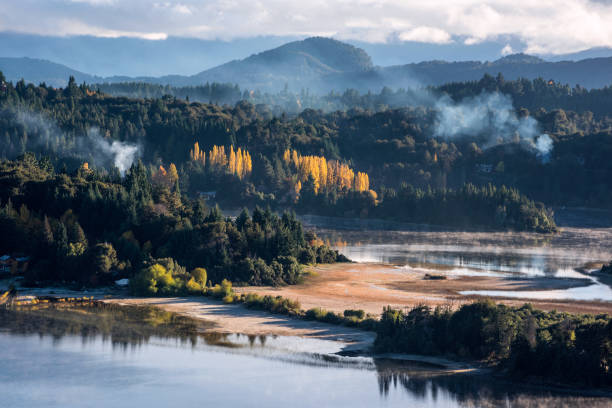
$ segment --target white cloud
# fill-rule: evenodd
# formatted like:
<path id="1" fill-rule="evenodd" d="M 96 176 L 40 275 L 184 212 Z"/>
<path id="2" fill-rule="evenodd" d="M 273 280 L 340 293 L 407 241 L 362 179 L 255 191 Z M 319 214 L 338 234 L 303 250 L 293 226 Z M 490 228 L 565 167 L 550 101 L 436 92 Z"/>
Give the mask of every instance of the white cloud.
<path id="1" fill-rule="evenodd" d="M 511 46 L 510 44 L 506 44 L 502 49 L 501 51 L 501 55 L 505 56 L 507 55 L 514 54 L 515 52 Z"/>
<path id="2" fill-rule="evenodd" d="M 425 2 L 415 2 L 404 0 L 123 0 L 0 0 L 0 29 L 50 35 L 64 35 L 85 34 L 108 36 L 126 35 L 144 38 L 163 38 L 167 35 L 219 38 L 247 37 L 261 35 L 306 35 L 331 34 L 340 39 L 353 39 L 374 42 L 383 42 L 392 39 L 433 43 L 448 43 L 458 39 L 469 45 L 513 35 L 526 45 L 526 53 L 566 53 L 597 46 L 612 46 L 612 6 L 609 2 L 585 0 L 431 0 Z M 71 21 L 69 25 L 62 25 L 65 20 Z"/>
<path id="3" fill-rule="evenodd" d="M 409 31 L 400 33 L 398 38 L 403 41 L 411 41 L 429 43 L 443 44 L 451 42 L 451 35 L 445 31 L 438 28 L 432 27 L 421 26 L 413 29 Z"/>

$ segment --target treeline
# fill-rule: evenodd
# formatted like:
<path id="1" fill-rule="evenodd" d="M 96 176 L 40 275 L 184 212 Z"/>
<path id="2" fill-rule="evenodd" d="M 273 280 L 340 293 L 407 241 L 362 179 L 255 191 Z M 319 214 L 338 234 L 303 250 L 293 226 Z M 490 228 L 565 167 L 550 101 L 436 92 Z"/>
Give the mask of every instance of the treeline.
<path id="1" fill-rule="evenodd" d="M 143 99 L 143 98 L 154 99 L 158 99 L 167 96 L 171 96 L 189 101 L 194 101 L 222 105 L 227 104 L 232 105 L 241 100 L 248 100 L 250 95 L 248 91 L 241 91 L 237 85 L 218 83 L 208 83 L 198 86 L 175 87 L 168 85 L 162 85 L 143 82 L 125 82 L 123 83 L 113 83 L 91 84 L 92 88 L 109 95 Z"/>
<path id="2" fill-rule="evenodd" d="M 445 224 L 463 227 L 478 226 L 490 227 L 502 229 L 523 230 L 543 232 L 553 232 L 557 230 L 553 212 L 541 203 L 537 203 L 529 199 L 516 190 L 505 186 L 497 187 L 490 184 L 486 186 L 478 187 L 471 184 L 467 184 L 456 190 L 426 190 L 416 189 L 411 186 L 405 186 L 398 191 L 390 190 L 383 190 L 384 200 L 374 214 L 381 219 L 387 214 L 397 214 L 396 219 L 409 222 L 422 222 L 434 224 Z"/>
<path id="3" fill-rule="evenodd" d="M 216 191 L 220 201 L 231 206 L 265 204 L 295 207 L 297 178 L 302 191 L 309 175 L 320 184 L 312 162 L 308 174 L 287 164 L 283 153 L 296 151 L 301 157 L 316 157 L 346 165 L 356 174 L 367 174 L 368 188 L 378 195 L 366 199 L 383 201 L 383 187 L 399 190 L 403 183 L 425 190 L 461 189 L 464 184 L 506 186 L 549 205 L 588 206 L 608 207 L 612 201 L 612 140 L 610 118 L 595 118 L 587 113 L 537 110 L 530 112 L 522 109 L 518 114 L 534 116 L 553 141 L 553 148 L 546 162 L 516 141 L 492 146 L 489 137 L 478 136 L 454 139 L 435 138 L 435 110 L 425 107 L 413 107 L 375 111 L 359 109 L 329 113 L 306 109 L 296 117 L 272 116 L 268 107 L 243 101 L 232 107 L 189 102 L 171 97 L 156 99 L 131 99 L 106 95 L 72 81 L 64 90 L 22 83 L 8 84 L 5 91 L 0 93 L 0 136 L 5 142 L 0 147 L 0 155 L 13 158 L 27 151 L 48 155 L 56 167 L 75 170 L 84 160 L 96 164 L 96 156 L 80 143 L 89 129 L 97 128 L 104 140 L 125 142 L 140 146 L 139 154 L 145 163 L 157 167 L 176 163 L 181 190 L 190 193 Z M 197 142 L 201 151 L 211 151 L 215 146 L 248 152 L 252 159 L 252 171 L 248 178 L 227 178 L 223 174 L 205 171 L 188 154 Z M 342 201 L 361 194 L 350 192 L 338 195 Z M 353 213 L 368 215 L 361 208 Z"/>
<path id="4" fill-rule="evenodd" d="M 29 282 L 60 281 L 90 285 L 105 284 L 117 279 L 129 277 L 155 266 L 147 282 L 154 286 L 171 278 L 189 282 L 189 271 L 199 276 L 195 281 L 201 285 L 220 282 L 226 278 L 238 283 L 275 285 L 296 283 L 300 279 L 302 264 L 331 263 L 344 258 L 324 245 L 313 233 L 304 232 L 301 224 L 291 212 L 278 216 L 269 210 L 255 209 L 252 216 L 245 210 L 234 220 L 223 216 L 217 207 L 208 208 L 202 199 L 191 200 L 182 193 L 178 184 L 151 182 L 151 170 L 139 162 L 132 166 L 122 178 L 118 173 L 98 172 L 84 165 L 74 172 L 56 172 L 49 160 L 39 160 L 28 154 L 15 161 L 0 161 L 0 249 L 1 253 L 22 254 L 32 257 L 26 277 Z M 195 268 L 205 268 L 205 278 Z"/>
<path id="5" fill-rule="evenodd" d="M 466 359 L 483 361 L 500 368 L 517 378 L 538 377 L 549 383 L 558 382 L 596 387 L 608 387 L 612 385 L 612 371 L 610 367 L 612 356 L 612 319 L 607 315 L 577 315 L 537 310 L 528 305 L 518 308 L 497 305 L 490 299 L 462 306 L 456 311 L 446 308 L 432 309 L 426 306 L 417 307 L 407 312 L 386 308 L 378 325 L 375 346 L 378 351 L 444 355 Z"/>
<path id="6" fill-rule="evenodd" d="M 420 89 L 391 89 L 386 87 L 378 92 L 362 93 L 354 89 L 348 89 L 343 92 L 331 92 L 325 95 L 312 94 L 306 90 L 296 93 L 284 91 L 275 94 L 263 93 L 259 91 L 240 90 L 237 84 L 217 83 L 209 83 L 199 86 L 175 87 L 141 82 L 92 84 L 92 88 L 113 96 L 123 96 L 133 98 L 159 98 L 170 96 L 191 101 L 233 105 L 242 100 L 255 104 L 266 104 L 277 114 L 284 112 L 296 114 L 305 109 L 312 109 L 328 111 L 360 109 L 378 111 L 408 106 L 428 106 L 430 97 L 446 94 L 457 101 L 470 97 L 474 97 L 484 92 L 499 92 L 511 97 L 516 109 L 524 108 L 534 112 L 541 109 L 548 111 L 561 110 L 583 113 L 589 112 L 596 117 L 607 117 L 612 110 L 612 87 L 589 89 L 576 85 L 563 84 L 543 78 L 507 80 L 500 73 L 496 76 L 485 74 L 479 81 L 454 82 Z"/>

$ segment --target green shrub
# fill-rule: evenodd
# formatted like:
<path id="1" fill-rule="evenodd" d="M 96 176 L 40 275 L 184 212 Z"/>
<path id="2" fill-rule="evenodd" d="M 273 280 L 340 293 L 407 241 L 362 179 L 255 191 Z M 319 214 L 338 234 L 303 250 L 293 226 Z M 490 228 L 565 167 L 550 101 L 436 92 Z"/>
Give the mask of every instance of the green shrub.
<path id="1" fill-rule="evenodd" d="M 131 281 L 131 288 L 133 293 L 137 295 L 167 295 L 176 293 L 178 284 L 170 272 L 163 266 L 157 263 L 139 271 Z"/>
<path id="2" fill-rule="evenodd" d="M 205 268 L 199 267 L 191 271 L 191 273 L 190 273 L 192 277 L 195 281 L 197 283 L 202 287 L 206 286 L 207 278 L 207 272 Z"/>
<path id="3" fill-rule="evenodd" d="M 365 311 L 360 309 L 358 310 L 348 309 L 344 311 L 344 317 L 354 317 L 358 319 L 359 320 L 364 319 L 365 315 Z"/>
<path id="4" fill-rule="evenodd" d="M 186 282 L 185 287 L 187 293 L 190 294 L 202 294 L 203 290 L 203 286 L 199 283 L 192 277 Z"/>

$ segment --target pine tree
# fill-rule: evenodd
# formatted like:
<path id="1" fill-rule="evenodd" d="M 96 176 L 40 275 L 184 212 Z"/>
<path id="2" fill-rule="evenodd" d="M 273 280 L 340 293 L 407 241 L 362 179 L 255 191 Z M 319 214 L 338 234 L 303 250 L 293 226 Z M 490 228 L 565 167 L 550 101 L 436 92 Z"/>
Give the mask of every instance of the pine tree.
<path id="1" fill-rule="evenodd" d="M 50 245 L 54 243 L 54 237 L 53 232 L 50 225 L 48 217 L 45 214 L 43 224 L 43 238 L 45 242 L 45 243 Z"/>

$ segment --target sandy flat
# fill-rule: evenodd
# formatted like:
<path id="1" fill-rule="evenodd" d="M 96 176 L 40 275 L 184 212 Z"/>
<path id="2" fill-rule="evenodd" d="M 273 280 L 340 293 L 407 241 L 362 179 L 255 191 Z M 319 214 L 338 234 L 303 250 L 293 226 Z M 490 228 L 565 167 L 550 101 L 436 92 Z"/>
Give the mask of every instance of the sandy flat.
<path id="1" fill-rule="evenodd" d="M 433 306 L 449 306 L 454 308 L 474 300 L 473 296 L 463 296 L 457 293 L 464 290 L 536 290 L 561 289 L 576 285 L 576 280 L 546 278 L 538 279 L 507 279 L 491 276 L 461 276 L 443 280 L 425 280 L 423 272 L 408 271 L 391 265 L 377 264 L 348 263 L 344 264 L 322 265 L 311 269 L 311 273 L 302 284 L 282 287 L 239 287 L 234 289 L 240 293 L 254 293 L 286 297 L 300 302 L 302 309 L 319 307 L 340 313 L 347 309 L 361 309 L 378 316 L 386 305 L 398 308 L 408 308 L 422 304 Z M 309 336 L 353 343 L 357 349 L 371 344 L 376 334 L 339 326 L 291 318 L 262 311 L 250 310 L 241 305 L 226 304 L 209 298 L 186 297 L 182 298 L 121 298 L 105 300 L 112 303 L 156 305 L 166 310 L 187 315 L 214 324 L 210 330 L 227 333 L 240 333 L 252 335 L 280 335 Z M 517 306 L 529 302 L 539 309 L 566 311 L 576 313 L 612 313 L 612 304 L 608 302 L 555 300 L 551 301 L 495 298 L 496 302 Z"/>
<path id="2" fill-rule="evenodd" d="M 342 313 L 345 309 L 364 309 L 367 313 L 380 314 L 384 306 L 389 305 L 396 308 L 409 308 L 417 305 L 424 304 L 434 307 L 447 305 L 453 307 L 472 301 L 477 297 L 460 295 L 459 291 L 470 290 L 543 290 L 568 288 L 577 284 L 576 280 L 543 278 L 517 279 L 507 279 L 491 276 L 463 276 L 453 277 L 446 280 L 424 280 L 425 273 L 383 264 L 351 263 L 345 264 L 321 265 L 311 269 L 312 275 L 302 284 L 277 288 L 271 287 L 248 287 L 236 288 L 237 292 L 277 295 L 300 301 L 303 309 L 319 307 Z M 531 302 L 536 308 L 582 313 L 612 313 L 612 303 L 595 301 L 539 300 L 495 298 L 496 302 L 511 305 L 520 305 Z"/>
<path id="3" fill-rule="evenodd" d="M 250 310 L 241 305 L 227 304 L 210 298 L 200 297 L 183 297 L 179 298 L 127 298 L 105 299 L 104 302 L 127 305 L 154 305 L 169 311 L 200 319 L 214 326 L 206 330 L 224 333 L 237 333 L 251 335 L 303 336 L 343 342 L 351 344 L 345 349 L 366 349 L 371 345 L 375 337 L 375 333 L 363 331 L 341 326 L 293 318 L 287 316 L 274 314 L 263 311 Z"/>
<path id="4" fill-rule="evenodd" d="M 282 287 L 236 287 L 238 293 L 254 293 L 280 296 L 299 301 L 302 309 L 318 307 L 341 313 L 347 309 L 361 309 L 378 317 L 384 307 L 389 305 L 395 308 L 409 308 L 420 305 L 457 307 L 468 302 L 472 302 L 476 297 L 459 295 L 462 290 L 540 290 L 563 289 L 581 283 L 575 280 L 543 278 L 528 279 L 518 278 L 511 279 L 493 276 L 453 276 L 446 280 L 424 280 L 425 272 L 414 269 L 409 270 L 387 264 L 343 263 L 330 265 L 321 265 L 310 269 L 310 274 L 302 284 Z M 364 348 L 373 342 L 375 334 L 341 326 L 303 320 L 261 311 L 250 310 L 241 305 L 226 304 L 213 299 L 202 297 L 158 298 L 131 298 L 122 293 L 115 293 L 115 297 L 104 301 L 121 304 L 156 305 L 166 310 L 190 316 L 209 323 L 213 326 L 210 330 L 225 333 L 238 333 L 250 335 L 279 335 L 306 336 L 352 343 L 355 348 Z M 494 298 L 496 302 L 516 306 L 529 302 L 543 310 L 556 310 L 577 313 L 612 313 L 612 303 L 596 301 L 536 300 Z M 48 288 L 31 290 L 37 295 L 51 293 Z M 71 292 L 70 296 L 79 296 L 86 293 Z M 96 293 L 95 297 L 100 299 L 104 296 Z M 56 296 L 60 291 L 56 288 L 53 292 Z M 29 294 L 27 289 L 22 294 Z"/>

